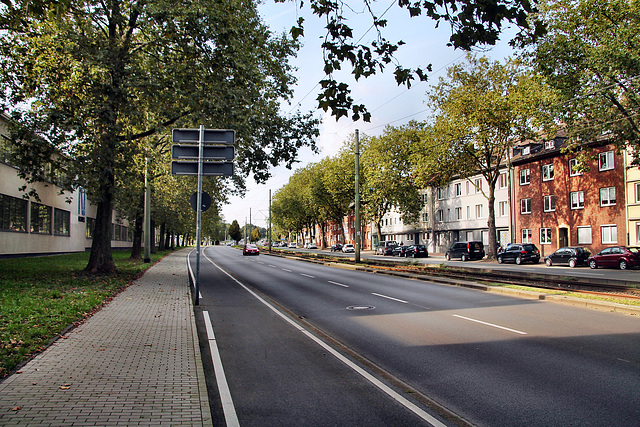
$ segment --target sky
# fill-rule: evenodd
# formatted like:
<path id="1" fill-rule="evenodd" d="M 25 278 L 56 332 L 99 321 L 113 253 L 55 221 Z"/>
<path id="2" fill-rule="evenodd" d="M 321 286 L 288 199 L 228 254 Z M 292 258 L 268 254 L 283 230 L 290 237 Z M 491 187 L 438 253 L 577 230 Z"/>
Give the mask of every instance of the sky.
<path id="1" fill-rule="evenodd" d="M 344 64 L 344 70 L 334 76 L 350 85 L 351 95 L 356 103 L 364 103 L 372 116 L 370 122 L 353 121 L 345 116 L 338 121 L 329 113 L 317 108 L 316 98 L 320 90 L 318 82 L 324 78 L 321 44 L 325 32 L 323 20 L 312 14 L 307 7 L 300 11 L 294 1 L 274 4 L 274 0 L 267 0 L 259 8 L 263 21 L 277 34 L 289 31 L 300 16 L 305 19 L 304 45 L 291 63 L 297 68 L 296 75 L 298 82 L 294 90 L 292 105 L 284 104 L 280 109 L 286 114 L 312 111 L 321 120 L 320 136 L 315 140 L 320 152 L 316 155 L 308 148 L 299 153 L 299 162 L 291 171 L 283 167 L 272 168 L 272 177 L 264 184 L 257 184 L 249 177 L 247 181 L 247 191 L 244 197 L 231 197 L 229 203 L 222 207 L 222 215 L 227 224 L 236 219 L 241 226 L 251 218 L 251 224 L 266 228 L 268 224 L 269 206 L 269 189 L 273 197 L 277 190 L 284 186 L 296 169 L 337 153 L 344 141 L 358 129 L 360 133 L 372 136 L 381 135 L 386 125 L 399 126 L 406 124 L 411 120 L 423 121 L 431 115 L 426 95 L 431 85 L 435 85 L 440 77 L 445 77 L 447 67 L 464 60 L 466 53 L 446 46 L 451 33 L 445 23 L 435 29 L 435 22 L 425 17 L 410 18 L 407 11 L 397 6 L 397 0 L 377 0 L 372 6 L 374 13 L 387 19 L 389 24 L 383 31 L 383 36 L 391 42 L 404 41 L 396 56 L 401 66 L 409 68 L 424 67 L 432 63 L 432 71 L 427 82 L 415 82 L 409 90 L 404 86 L 398 86 L 393 75 L 394 67 L 392 63 L 383 73 L 356 82 L 351 76 L 349 64 Z M 377 36 L 371 28 L 371 19 L 360 0 L 348 1 L 350 8 L 344 10 L 349 24 L 354 31 L 354 41 L 369 42 Z M 507 30 L 502 40 L 490 50 L 484 49 L 477 52 L 495 59 L 501 59 L 513 53 L 507 43 L 515 30 Z"/>

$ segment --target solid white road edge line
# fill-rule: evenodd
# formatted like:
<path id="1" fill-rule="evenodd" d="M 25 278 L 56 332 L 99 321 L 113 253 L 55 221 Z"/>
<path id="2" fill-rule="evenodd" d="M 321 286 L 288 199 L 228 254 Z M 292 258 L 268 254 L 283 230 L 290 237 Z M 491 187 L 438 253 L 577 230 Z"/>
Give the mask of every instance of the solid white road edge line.
<path id="1" fill-rule="evenodd" d="M 203 315 L 213 364 L 217 384 L 227 427 L 233 427 L 240 426 L 226 378 L 221 359 L 217 346 L 213 329 L 208 311 L 203 311 Z"/>
<path id="2" fill-rule="evenodd" d="M 400 302 L 406 304 L 408 304 L 408 301 L 403 300 L 388 296 L 381 294 L 376 293 L 372 293 L 372 295 L 384 298 L 395 301 Z"/>
<path id="3" fill-rule="evenodd" d="M 453 317 L 455 317 L 466 320 L 493 327 L 496 328 L 516 333 L 516 334 L 527 335 L 527 333 L 525 332 L 509 328 L 494 324 L 466 317 L 459 315 L 453 315 Z"/>
<path id="4" fill-rule="evenodd" d="M 236 279 L 205 255 L 208 260 L 221 271 L 279 316 L 296 329 L 300 331 L 354 371 L 370 382 L 396 401 L 404 406 L 425 421 L 435 427 L 445 427 L 447 426 L 402 396 L 360 367 L 333 348 L 299 325 L 246 286 Z"/>

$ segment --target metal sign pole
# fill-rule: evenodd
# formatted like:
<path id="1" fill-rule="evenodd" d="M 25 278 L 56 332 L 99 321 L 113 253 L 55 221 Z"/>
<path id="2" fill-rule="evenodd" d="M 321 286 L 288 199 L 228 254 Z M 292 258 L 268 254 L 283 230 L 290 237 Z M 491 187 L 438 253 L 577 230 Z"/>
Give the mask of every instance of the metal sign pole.
<path id="1" fill-rule="evenodd" d="M 200 261 L 201 224 L 202 204 L 202 183 L 203 161 L 204 130 L 204 128 L 202 124 L 199 129 L 199 148 L 198 171 L 197 207 L 197 222 L 196 233 L 197 242 L 196 246 L 197 254 L 196 262 L 195 293 L 195 305 L 199 305 L 199 283 Z"/>

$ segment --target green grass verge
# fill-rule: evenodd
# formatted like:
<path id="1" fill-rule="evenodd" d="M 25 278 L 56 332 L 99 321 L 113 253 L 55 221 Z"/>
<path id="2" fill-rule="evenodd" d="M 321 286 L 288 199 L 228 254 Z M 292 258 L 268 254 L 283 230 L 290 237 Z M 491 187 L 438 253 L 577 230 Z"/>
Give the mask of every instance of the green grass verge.
<path id="1" fill-rule="evenodd" d="M 52 256 L 6 259 L 0 260 L 0 378 L 5 377 L 23 362 L 29 359 L 42 350 L 56 337 L 72 324 L 83 319 L 129 283 L 138 274 L 151 266 L 142 262 L 129 260 L 130 253 L 117 251 L 113 255 L 118 270 L 117 274 L 110 276 L 89 276 L 82 271 L 88 263 L 89 253 L 81 253 Z M 169 252 L 159 252 L 152 255 L 152 262 L 157 261 Z"/>
<path id="2" fill-rule="evenodd" d="M 624 296 L 614 297 L 610 297 L 588 294 L 577 292 L 556 290 L 537 288 L 515 285 L 508 285 L 497 283 L 490 283 L 487 285 L 513 289 L 522 290 L 553 295 L 565 296 L 593 300 L 616 303 L 633 306 L 640 306 L 640 301 L 635 299 L 624 298 Z"/>

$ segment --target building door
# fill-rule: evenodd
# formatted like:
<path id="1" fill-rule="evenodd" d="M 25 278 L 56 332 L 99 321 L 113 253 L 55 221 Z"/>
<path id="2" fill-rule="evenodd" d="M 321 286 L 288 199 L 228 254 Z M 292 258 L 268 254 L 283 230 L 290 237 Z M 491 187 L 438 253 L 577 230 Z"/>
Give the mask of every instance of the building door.
<path id="1" fill-rule="evenodd" d="M 569 245 L 569 243 L 568 228 L 559 228 L 558 231 L 558 248 L 564 247 Z"/>

